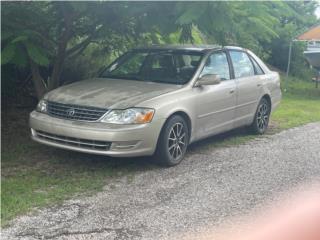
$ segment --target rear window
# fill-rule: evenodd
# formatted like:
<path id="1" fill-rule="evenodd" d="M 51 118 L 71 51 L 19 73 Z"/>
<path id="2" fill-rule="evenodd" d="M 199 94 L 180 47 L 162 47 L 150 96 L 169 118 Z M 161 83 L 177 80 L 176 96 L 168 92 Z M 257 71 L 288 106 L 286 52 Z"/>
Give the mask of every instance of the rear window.
<path id="1" fill-rule="evenodd" d="M 259 65 L 254 58 L 250 57 L 250 59 L 251 59 L 255 69 L 256 75 L 263 75 L 264 73 L 260 66 Z"/>

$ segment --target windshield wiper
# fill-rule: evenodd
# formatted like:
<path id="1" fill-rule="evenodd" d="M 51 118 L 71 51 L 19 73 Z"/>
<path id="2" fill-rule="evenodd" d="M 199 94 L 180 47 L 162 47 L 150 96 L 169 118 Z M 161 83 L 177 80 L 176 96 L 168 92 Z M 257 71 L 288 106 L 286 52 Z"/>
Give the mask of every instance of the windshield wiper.
<path id="1" fill-rule="evenodd" d="M 118 79 L 133 80 L 140 80 L 140 81 L 142 80 L 137 77 L 133 76 L 129 76 L 113 75 L 102 75 L 102 78 L 111 78 Z"/>

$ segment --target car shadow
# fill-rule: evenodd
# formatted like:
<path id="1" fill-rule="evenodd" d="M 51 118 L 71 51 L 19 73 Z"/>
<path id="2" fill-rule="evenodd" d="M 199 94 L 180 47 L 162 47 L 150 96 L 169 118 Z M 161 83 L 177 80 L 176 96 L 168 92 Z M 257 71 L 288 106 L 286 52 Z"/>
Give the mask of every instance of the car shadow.
<path id="1" fill-rule="evenodd" d="M 124 158 L 122 157 L 107 157 L 109 156 L 90 154 L 77 152 L 59 149 L 54 149 L 54 153 L 56 161 L 60 164 L 64 164 L 69 168 L 73 166 L 78 167 L 91 169 L 104 168 L 111 168 L 118 171 L 130 171 L 137 172 L 149 170 L 163 167 L 157 163 L 153 156 Z M 220 134 L 192 143 L 189 147 L 187 152 L 187 156 L 194 153 L 204 152 L 208 151 L 212 151 L 216 147 L 226 146 L 230 143 L 225 144 L 221 144 L 224 142 L 228 142 L 234 139 L 242 137 L 248 138 L 252 138 L 257 135 L 249 134 L 246 128 L 239 128 L 234 130 L 233 130 Z M 232 141 L 230 145 L 234 144 Z M 45 147 L 46 149 L 49 147 Z"/>
<path id="2" fill-rule="evenodd" d="M 120 172 L 124 171 L 129 172 L 135 172 L 144 171 L 161 167 L 156 164 L 151 156 L 141 157 L 132 157 L 128 158 L 118 157 L 112 157 L 101 155 L 84 153 L 66 150 L 60 149 L 54 149 L 55 153 L 55 162 L 60 165 L 65 165 L 65 167 L 70 168 L 74 167 L 82 169 L 95 170 L 107 169 L 111 170 L 115 172 Z"/>
<path id="3" fill-rule="evenodd" d="M 203 139 L 190 144 L 189 149 L 189 151 L 198 151 L 204 148 L 222 146 L 228 146 L 233 144 L 231 143 L 225 143 L 236 138 L 243 137 L 253 137 L 254 135 L 250 133 L 247 129 L 248 128 L 241 127 L 243 128 L 239 128 L 235 129 L 222 133 Z"/>

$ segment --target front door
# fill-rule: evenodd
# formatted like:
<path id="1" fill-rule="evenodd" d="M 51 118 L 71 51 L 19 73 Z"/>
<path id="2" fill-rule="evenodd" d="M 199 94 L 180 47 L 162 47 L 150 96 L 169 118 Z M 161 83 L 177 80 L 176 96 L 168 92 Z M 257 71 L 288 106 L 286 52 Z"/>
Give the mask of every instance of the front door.
<path id="1" fill-rule="evenodd" d="M 213 52 L 210 56 L 209 56 L 200 76 L 200 77 L 207 74 L 216 74 L 221 80 L 220 84 L 203 86 L 194 89 L 197 93 L 196 103 L 197 121 L 196 125 L 198 130 L 198 138 L 204 137 L 233 128 L 236 100 L 236 84 L 234 79 L 231 79 L 229 65 L 225 51 Z"/>

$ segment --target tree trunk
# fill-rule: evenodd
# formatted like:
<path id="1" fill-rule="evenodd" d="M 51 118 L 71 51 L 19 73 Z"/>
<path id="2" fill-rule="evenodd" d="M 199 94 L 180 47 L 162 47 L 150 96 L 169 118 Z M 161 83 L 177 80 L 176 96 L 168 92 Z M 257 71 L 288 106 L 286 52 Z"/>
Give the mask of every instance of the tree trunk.
<path id="1" fill-rule="evenodd" d="M 62 71 L 65 58 L 66 47 L 67 45 L 67 41 L 66 41 L 59 44 L 58 51 L 56 58 L 54 62 L 53 69 L 51 76 L 48 83 L 48 90 L 52 90 L 56 88 L 60 85 L 60 78 Z"/>
<path id="2" fill-rule="evenodd" d="M 62 72 L 63 66 L 66 56 L 66 50 L 69 39 L 70 40 L 72 33 L 72 24 L 74 16 L 74 14 L 65 11 L 62 6 L 61 10 L 62 9 L 64 20 L 64 29 L 62 33 L 61 37 L 59 41 L 56 59 L 55 59 L 51 76 L 48 83 L 48 90 L 52 90 L 56 88 L 60 85 L 60 77 Z"/>
<path id="3" fill-rule="evenodd" d="M 35 64 L 31 59 L 30 61 L 30 65 L 32 76 L 32 80 L 36 93 L 37 97 L 39 100 L 43 97 L 47 90 L 45 84 L 44 85 L 44 80 L 40 74 L 39 68 L 37 64 Z"/>

